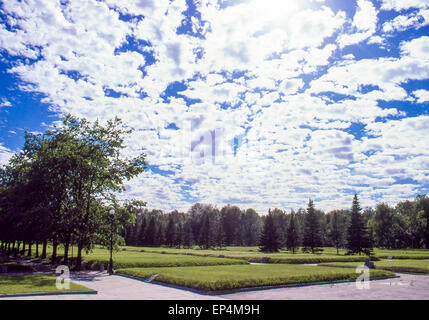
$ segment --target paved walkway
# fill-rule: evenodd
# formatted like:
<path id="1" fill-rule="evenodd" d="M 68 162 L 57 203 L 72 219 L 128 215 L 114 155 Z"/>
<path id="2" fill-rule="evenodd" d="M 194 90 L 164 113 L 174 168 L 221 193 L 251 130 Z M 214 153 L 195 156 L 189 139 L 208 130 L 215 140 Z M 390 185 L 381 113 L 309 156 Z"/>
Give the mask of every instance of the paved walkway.
<path id="1" fill-rule="evenodd" d="M 165 286 L 145 282 L 115 275 L 109 276 L 107 272 L 85 271 L 80 272 L 72 272 L 70 278 L 73 283 L 79 284 L 91 289 L 97 290 L 98 294 L 76 295 L 60 295 L 38 296 L 27 297 L 5 298 L 0 299 L 28 300 L 200 300 L 223 299 L 219 297 L 212 297 L 195 293 L 190 291 L 177 289 Z"/>
<path id="2" fill-rule="evenodd" d="M 290 300 L 294 299 L 305 300 L 321 300 L 325 299 L 340 300 L 381 300 L 385 299 L 416 300 L 429 300 L 429 275 L 421 275 L 399 274 L 401 278 L 375 281 L 370 281 L 370 289 L 357 289 L 355 282 L 330 285 L 320 285 L 303 287 L 272 289 L 237 293 L 215 296 L 202 295 L 188 291 L 140 281 L 119 276 L 108 276 L 106 272 L 102 273 L 93 271 L 87 272 L 73 273 L 71 277 L 72 281 L 98 291 L 98 295 L 67 295 L 12 298 L 16 300 L 26 299 L 37 300 L 130 300 L 211 300 L 215 299 L 264 300 Z"/>
<path id="3" fill-rule="evenodd" d="M 355 282 L 335 284 L 336 285 L 319 285 L 303 287 L 272 289 L 260 291 L 252 291 L 219 296 L 228 299 L 253 300 L 429 300 L 429 275 L 397 274 L 400 278 L 372 281 L 369 282 L 369 289 L 358 289 Z"/>

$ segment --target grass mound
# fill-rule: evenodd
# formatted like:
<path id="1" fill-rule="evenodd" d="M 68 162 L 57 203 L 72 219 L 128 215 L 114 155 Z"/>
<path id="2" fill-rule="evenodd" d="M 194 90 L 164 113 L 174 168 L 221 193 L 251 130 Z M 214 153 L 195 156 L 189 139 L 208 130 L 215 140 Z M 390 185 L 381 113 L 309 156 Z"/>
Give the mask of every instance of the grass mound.
<path id="1" fill-rule="evenodd" d="M 327 262 L 358 262 L 368 260 L 368 257 L 363 255 L 353 255 L 353 256 L 341 254 L 337 256 L 331 249 L 328 254 L 323 253 L 319 254 L 301 253 L 292 254 L 284 250 L 276 253 L 268 253 L 260 252 L 257 247 L 243 247 L 242 251 L 239 250 L 240 247 L 230 247 L 220 250 L 183 249 L 169 248 L 159 248 L 145 247 L 144 252 L 157 253 L 163 252 L 168 255 L 175 254 L 182 254 L 194 256 L 215 257 L 222 255 L 226 258 L 244 260 L 248 262 L 261 262 L 264 257 L 267 263 L 290 264 L 311 264 Z M 139 249 L 136 247 L 132 247 L 128 249 L 133 251 Z M 375 261 L 380 259 L 374 257 L 370 258 Z"/>
<path id="2" fill-rule="evenodd" d="M 152 253 L 142 252 L 118 252 L 114 257 L 114 265 L 115 269 L 122 268 L 133 268 L 138 267 L 142 268 L 159 267 L 173 267 L 196 266 L 230 265 L 239 264 L 247 264 L 245 260 L 211 257 L 206 257 L 189 255 Z M 107 256 L 99 258 L 86 259 L 88 269 L 99 269 L 101 263 L 104 263 L 106 268 L 109 260 Z"/>
<path id="3" fill-rule="evenodd" d="M 208 291 L 213 291 L 252 287 L 292 284 L 299 284 L 311 282 L 316 282 L 340 280 L 354 280 L 360 275 L 350 268 L 341 268 L 274 264 L 270 265 L 236 265 L 201 267 L 156 268 L 131 268 L 119 269 L 117 273 L 121 273 L 142 278 L 147 278 L 157 273 L 156 281 Z M 382 270 L 375 270 L 371 273 L 371 277 L 389 277 L 394 275 L 390 272 Z"/>
<path id="4" fill-rule="evenodd" d="M 429 260 L 424 260 L 401 259 L 399 260 L 386 260 L 376 261 L 374 264 L 376 269 L 392 271 L 393 272 L 416 273 L 420 273 L 429 274 Z M 320 265 L 331 267 L 342 267 L 355 268 L 360 263 L 324 263 Z"/>

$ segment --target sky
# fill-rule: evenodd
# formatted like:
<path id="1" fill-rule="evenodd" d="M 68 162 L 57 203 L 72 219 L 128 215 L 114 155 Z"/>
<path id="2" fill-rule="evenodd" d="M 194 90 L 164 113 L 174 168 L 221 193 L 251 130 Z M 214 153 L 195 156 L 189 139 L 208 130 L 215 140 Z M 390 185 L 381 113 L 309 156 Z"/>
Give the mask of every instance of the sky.
<path id="1" fill-rule="evenodd" d="M 0 3 L 0 164 L 5 164 L 11 156 L 22 149 L 25 131 L 40 133 L 59 121 L 64 113 L 104 122 L 118 115 L 133 132 L 125 141 L 124 157 L 132 157 L 141 152 L 146 153 L 149 170 L 128 182 L 121 198 L 136 198 L 146 201 L 149 208 L 186 210 L 195 202 L 210 203 L 219 207 L 227 204 L 256 209 L 261 215 L 275 207 L 287 210 L 305 207 L 310 197 L 317 208 L 325 211 L 351 207 L 353 193 L 357 193 L 364 208 L 382 202 L 392 204 L 429 192 L 429 0 L 171 0 L 60 0 L 5 0 Z"/>

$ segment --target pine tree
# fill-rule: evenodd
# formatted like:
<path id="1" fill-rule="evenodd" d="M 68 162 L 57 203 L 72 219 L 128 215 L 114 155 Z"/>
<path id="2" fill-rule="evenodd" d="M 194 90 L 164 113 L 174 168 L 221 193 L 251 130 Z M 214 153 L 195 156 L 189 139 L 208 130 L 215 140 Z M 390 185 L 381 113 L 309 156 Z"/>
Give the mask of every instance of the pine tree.
<path id="1" fill-rule="evenodd" d="M 170 214 L 166 231 L 165 240 L 167 245 L 171 247 L 175 244 L 176 236 L 176 228 L 174 219 Z"/>
<path id="2" fill-rule="evenodd" d="M 145 233 L 145 239 L 144 241 L 146 245 L 150 246 L 154 246 L 156 242 L 157 228 L 156 218 L 153 215 L 151 218 L 148 226 Z"/>
<path id="3" fill-rule="evenodd" d="M 265 219 L 263 229 L 260 240 L 260 250 L 264 252 L 278 252 L 281 246 L 279 233 L 277 228 L 274 223 L 274 218 L 270 210 Z"/>
<path id="4" fill-rule="evenodd" d="M 225 246 L 226 238 L 223 228 L 223 225 L 221 221 L 219 221 L 218 226 L 216 233 L 216 236 L 215 243 L 217 247 L 221 248 Z"/>
<path id="5" fill-rule="evenodd" d="M 175 245 L 176 247 L 180 248 L 183 243 L 183 239 L 184 237 L 183 232 L 184 234 L 183 228 L 181 223 L 180 222 L 177 226 L 176 230 Z"/>
<path id="6" fill-rule="evenodd" d="M 298 235 L 295 223 L 295 218 L 293 213 L 291 213 L 290 218 L 289 225 L 287 231 L 286 243 L 287 249 L 292 251 L 293 255 L 295 252 L 295 250 L 298 246 Z"/>
<path id="7" fill-rule="evenodd" d="M 329 236 L 335 246 L 337 251 L 337 256 L 339 253 L 339 249 L 341 245 L 343 242 L 344 234 L 341 229 L 340 224 L 339 213 L 336 211 L 334 211 L 330 225 L 330 229 Z"/>
<path id="8" fill-rule="evenodd" d="M 320 246 L 322 242 L 321 233 L 321 229 L 319 220 L 315 211 L 313 202 L 310 198 L 309 200 L 307 209 L 307 213 L 305 217 L 304 237 L 303 242 L 303 247 L 304 245 L 303 251 L 307 251 L 311 250 L 312 253 L 316 253 L 314 252 L 320 250 L 316 248 Z"/>
<path id="9" fill-rule="evenodd" d="M 138 245 L 143 246 L 147 244 L 146 241 L 146 219 L 143 215 L 138 235 L 138 241 L 137 239 Z"/>
<path id="10" fill-rule="evenodd" d="M 363 220 L 361 213 L 361 208 L 358 199 L 357 194 L 355 194 L 353 199 L 351 217 L 350 223 L 347 234 L 347 244 L 348 254 L 362 253 L 370 255 L 372 250 L 372 246 L 370 242 L 368 232 Z"/>
<path id="11" fill-rule="evenodd" d="M 159 222 L 157 228 L 156 227 L 155 242 L 155 246 L 161 246 L 161 245 L 165 244 L 165 237 L 164 228 L 162 224 L 162 223 Z"/>
<path id="12" fill-rule="evenodd" d="M 190 222 L 187 222 L 185 225 L 184 229 L 183 244 L 186 248 L 190 248 L 193 244 L 193 232 L 192 227 Z"/>
<path id="13" fill-rule="evenodd" d="M 199 244 L 202 248 L 207 249 L 211 248 L 213 245 L 213 238 L 212 229 L 210 221 L 210 217 L 209 214 L 204 214 L 199 236 Z"/>

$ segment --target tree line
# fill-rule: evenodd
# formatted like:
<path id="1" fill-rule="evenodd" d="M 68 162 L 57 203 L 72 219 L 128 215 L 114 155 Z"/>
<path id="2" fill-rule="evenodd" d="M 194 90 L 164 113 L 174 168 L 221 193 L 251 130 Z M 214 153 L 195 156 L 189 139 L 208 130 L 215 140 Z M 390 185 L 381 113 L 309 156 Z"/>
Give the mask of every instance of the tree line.
<path id="1" fill-rule="evenodd" d="M 219 209 L 210 204 L 195 203 L 187 212 L 172 211 L 167 213 L 157 209 L 150 210 L 144 209 L 138 213 L 135 224 L 123 229 L 122 236 L 128 246 L 153 246 L 190 247 L 196 244 L 202 248 L 221 248 L 227 246 L 260 246 L 263 251 L 276 251 L 284 247 L 294 252 L 300 246 L 305 251 L 317 252 L 319 247 L 328 246 L 349 249 L 350 253 L 365 252 L 371 247 L 397 248 L 429 248 L 429 198 L 425 195 L 419 195 L 413 200 L 400 201 L 395 207 L 384 203 L 378 204 L 375 209 L 369 208 L 361 209 L 357 195 L 355 195 L 349 210 L 333 210 L 326 213 L 314 207 L 314 202 L 310 199 L 306 209 L 301 208 L 296 211 L 287 212 L 278 208 L 270 209 L 267 215 L 261 215 L 251 208 L 243 210 L 233 205 L 228 205 Z"/>

